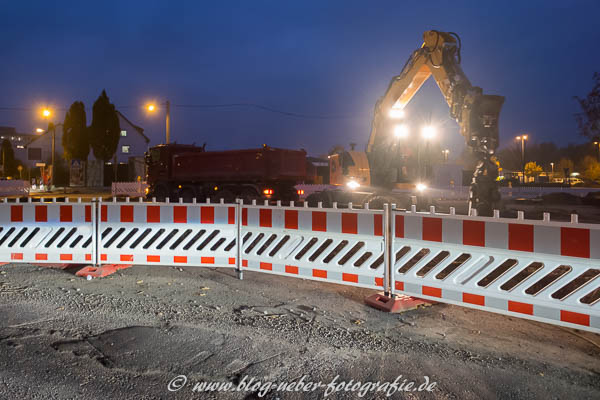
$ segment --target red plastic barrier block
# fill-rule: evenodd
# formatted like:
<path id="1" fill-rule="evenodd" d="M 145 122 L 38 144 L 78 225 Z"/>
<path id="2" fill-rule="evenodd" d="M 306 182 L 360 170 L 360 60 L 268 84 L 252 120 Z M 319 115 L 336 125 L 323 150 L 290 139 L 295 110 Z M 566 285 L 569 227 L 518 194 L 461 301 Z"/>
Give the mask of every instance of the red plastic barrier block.
<path id="1" fill-rule="evenodd" d="M 463 220 L 463 244 L 466 245 L 478 246 L 485 247 L 485 222 L 479 221 Z"/>
<path id="2" fill-rule="evenodd" d="M 72 222 L 72 206 L 70 205 L 61 205 L 59 209 L 59 216 L 60 222 Z"/>
<path id="3" fill-rule="evenodd" d="M 561 227 L 561 255 L 566 256 L 590 258 L 590 229 Z"/>
<path id="4" fill-rule="evenodd" d="M 200 220 L 201 223 L 214 224 L 214 216 L 215 210 L 213 206 L 202 206 L 201 209 L 201 216 Z"/>
<path id="5" fill-rule="evenodd" d="M 298 229 L 298 211 L 296 210 L 285 210 L 285 229 Z"/>
<path id="6" fill-rule="evenodd" d="M 45 205 L 36 205 L 35 208 L 35 222 L 47 222 L 47 206 Z"/>
<path id="7" fill-rule="evenodd" d="M 442 240 L 442 219 L 440 218 L 423 217 L 422 226 L 422 236 L 423 240 L 441 242 Z"/>
<path id="8" fill-rule="evenodd" d="M 129 223 L 133 222 L 133 216 L 134 212 L 133 207 L 132 205 L 121 205 L 120 208 L 120 222 L 125 223 Z"/>
<path id="9" fill-rule="evenodd" d="M 533 252 L 534 248 L 534 229 L 533 225 L 521 224 L 509 224 L 509 238 L 508 242 L 509 250 L 513 250 Z"/>
<path id="10" fill-rule="evenodd" d="M 148 206 L 146 207 L 147 213 L 147 222 L 150 223 L 160 223 L 160 206 Z"/>
<path id="11" fill-rule="evenodd" d="M 21 205 L 11 205 L 10 209 L 11 215 L 11 222 L 23 222 L 23 206 Z"/>

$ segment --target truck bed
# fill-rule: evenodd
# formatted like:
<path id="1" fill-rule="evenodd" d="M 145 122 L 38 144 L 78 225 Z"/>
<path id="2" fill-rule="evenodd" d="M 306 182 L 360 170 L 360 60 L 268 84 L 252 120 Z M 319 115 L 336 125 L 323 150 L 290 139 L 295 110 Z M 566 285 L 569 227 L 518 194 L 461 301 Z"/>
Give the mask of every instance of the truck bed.
<path id="1" fill-rule="evenodd" d="M 178 180 L 197 180 L 221 182 L 258 181 L 297 181 L 304 180 L 306 175 L 306 153 L 301 150 L 292 150 L 263 147 L 265 148 L 224 151 L 196 152 L 187 152 L 174 155 L 172 161 L 172 178 Z"/>

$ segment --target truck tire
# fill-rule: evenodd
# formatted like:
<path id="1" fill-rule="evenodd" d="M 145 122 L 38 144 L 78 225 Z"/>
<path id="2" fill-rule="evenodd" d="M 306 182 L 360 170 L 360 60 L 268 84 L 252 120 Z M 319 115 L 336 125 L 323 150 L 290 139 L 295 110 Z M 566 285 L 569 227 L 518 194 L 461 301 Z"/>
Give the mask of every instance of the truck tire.
<path id="1" fill-rule="evenodd" d="M 162 202 L 164 202 L 168 194 L 168 192 L 165 186 L 161 185 L 157 185 L 154 190 L 151 196 L 151 197 L 155 197 L 157 201 Z"/>
<path id="2" fill-rule="evenodd" d="M 189 188 L 184 188 L 184 189 L 180 191 L 180 198 L 182 198 L 184 203 L 192 203 L 194 198 L 196 197 L 194 192 L 193 189 Z"/>
<path id="3" fill-rule="evenodd" d="M 257 192 L 253 188 L 247 187 L 241 190 L 240 197 L 243 201 L 244 204 L 252 204 L 252 200 L 257 200 L 261 199 Z"/>
<path id="4" fill-rule="evenodd" d="M 225 204 L 226 203 L 232 203 L 236 200 L 235 199 L 234 193 L 227 189 L 221 189 L 214 193 L 211 197 L 211 202 L 214 203 L 219 203 L 221 199 L 224 199 Z"/>

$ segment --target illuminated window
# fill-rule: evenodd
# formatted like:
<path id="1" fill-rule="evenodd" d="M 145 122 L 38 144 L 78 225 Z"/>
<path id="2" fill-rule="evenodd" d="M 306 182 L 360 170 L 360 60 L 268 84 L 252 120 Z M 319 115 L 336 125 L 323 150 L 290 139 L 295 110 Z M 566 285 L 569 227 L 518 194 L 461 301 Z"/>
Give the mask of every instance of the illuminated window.
<path id="1" fill-rule="evenodd" d="M 126 137 L 127 135 L 127 131 L 125 130 L 121 130 L 121 135 L 122 137 Z"/>
<path id="2" fill-rule="evenodd" d="M 130 146 L 129 145 L 125 145 L 123 146 L 122 147 L 122 153 L 129 153 L 130 150 Z"/>

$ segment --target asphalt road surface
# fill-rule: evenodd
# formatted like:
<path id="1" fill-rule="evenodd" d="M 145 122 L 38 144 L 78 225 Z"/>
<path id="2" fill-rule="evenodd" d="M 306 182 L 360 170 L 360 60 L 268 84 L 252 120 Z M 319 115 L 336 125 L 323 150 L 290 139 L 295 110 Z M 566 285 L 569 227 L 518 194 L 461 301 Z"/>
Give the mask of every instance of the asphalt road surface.
<path id="1" fill-rule="evenodd" d="M 257 399 L 359 399 L 364 385 L 388 382 L 388 394 L 395 379 L 406 391 L 396 391 L 389 399 L 600 399 L 600 335 L 454 306 L 439 304 L 393 316 L 365 306 L 362 299 L 373 291 L 317 282 L 248 272 L 239 281 L 231 269 L 183 268 L 135 266 L 108 277 L 90 281 L 74 276 L 75 269 L 62 270 L 10 264 L 0 267 L 0 399 Z M 385 399 L 385 391 L 362 393 L 366 399 Z M 204 391 L 206 381 L 220 386 L 223 391 Z M 288 384 L 301 382 L 312 391 L 297 391 Z M 273 381 L 276 386 L 262 386 Z"/>

